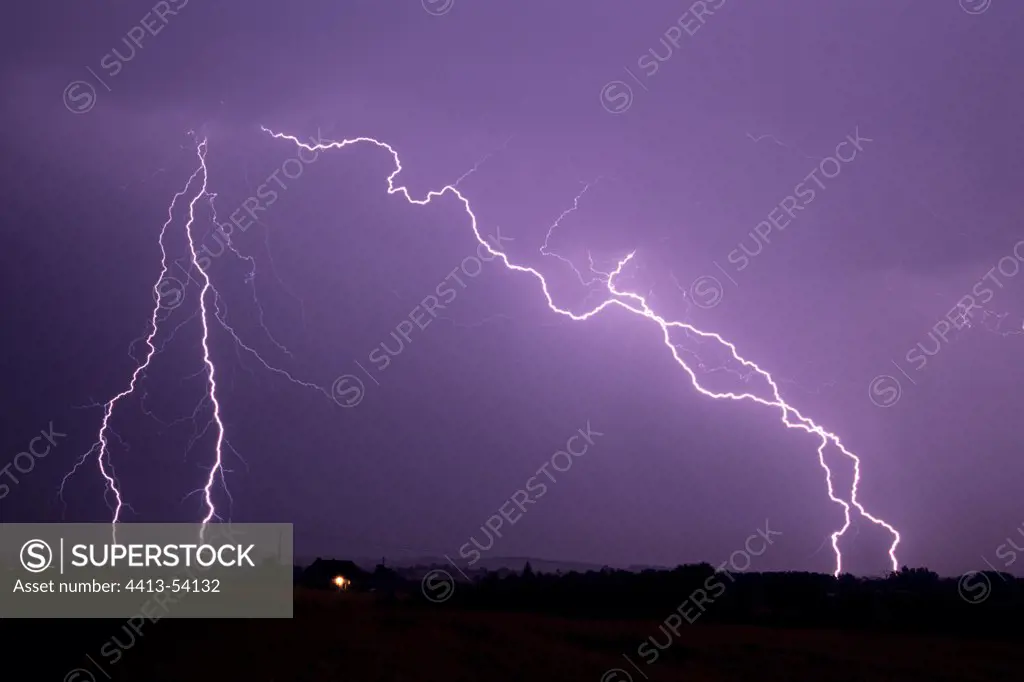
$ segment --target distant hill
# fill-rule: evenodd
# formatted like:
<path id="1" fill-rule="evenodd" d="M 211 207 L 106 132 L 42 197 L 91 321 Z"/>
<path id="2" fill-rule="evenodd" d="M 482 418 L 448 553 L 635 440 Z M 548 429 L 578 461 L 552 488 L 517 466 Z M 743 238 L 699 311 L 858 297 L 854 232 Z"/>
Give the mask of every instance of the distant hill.
<path id="1" fill-rule="evenodd" d="M 484 557 L 471 566 L 467 562 L 456 557 L 451 557 L 459 569 L 466 572 L 484 569 L 491 571 L 506 569 L 520 572 L 528 561 L 534 571 L 543 573 L 600 571 L 605 565 L 585 562 L 553 560 L 531 557 Z M 389 567 L 438 566 L 451 566 L 451 562 L 443 556 L 428 556 L 410 557 L 386 557 L 386 562 Z M 382 561 L 380 557 L 357 557 L 350 560 L 365 570 L 371 570 Z M 648 568 L 665 568 L 656 566 L 645 566 L 633 565 L 627 568 L 612 565 L 609 567 L 633 571 L 638 571 Z M 311 564 L 314 559 L 297 559 L 296 563 L 305 566 Z"/>

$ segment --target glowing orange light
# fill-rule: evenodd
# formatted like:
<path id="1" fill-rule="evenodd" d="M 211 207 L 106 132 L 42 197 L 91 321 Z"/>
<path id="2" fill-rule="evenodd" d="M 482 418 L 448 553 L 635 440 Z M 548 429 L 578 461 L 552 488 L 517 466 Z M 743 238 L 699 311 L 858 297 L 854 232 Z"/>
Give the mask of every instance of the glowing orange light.
<path id="1" fill-rule="evenodd" d="M 339 575 L 333 578 L 333 584 L 340 589 L 346 589 L 350 585 L 351 581 Z"/>

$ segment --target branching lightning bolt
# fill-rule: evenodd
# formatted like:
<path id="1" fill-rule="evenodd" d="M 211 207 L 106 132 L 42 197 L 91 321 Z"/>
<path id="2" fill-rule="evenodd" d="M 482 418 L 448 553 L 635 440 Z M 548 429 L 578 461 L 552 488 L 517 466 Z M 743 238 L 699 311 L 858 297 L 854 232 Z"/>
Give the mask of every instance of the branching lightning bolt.
<path id="1" fill-rule="evenodd" d="M 207 195 L 208 171 L 206 164 L 207 143 L 205 139 L 199 143 L 197 150 L 201 172 L 202 182 L 200 190 L 189 203 L 189 213 L 185 228 L 192 263 L 201 275 L 202 281 L 199 296 L 200 319 L 202 326 L 201 344 L 204 364 L 207 371 L 208 396 L 212 406 L 212 420 L 216 425 L 216 436 L 214 461 L 208 472 L 206 483 L 202 490 L 207 512 L 202 522 L 204 527 L 215 518 L 219 518 L 212 497 L 213 485 L 219 478 L 223 484 L 223 465 L 224 427 L 221 417 L 221 407 L 217 395 L 216 370 L 210 355 L 209 338 L 209 322 L 206 304 L 207 295 L 213 287 L 208 273 L 199 266 L 199 257 L 192 228 L 195 221 L 195 207 L 200 198 Z"/>
<path id="2" fill-rule="evenodd" d="M 453 184 L 428 193 L 424 199 L 414 199 L 405 186 L 395 186 L 395 178 L 403 171 L 399 155 L 389 144 L 367 137 L 313 144 L 304 143 L 296 137 L 262 129 L 273 137 L 288 140 L 312 152 L 339 149 L 358 143 L 370 143 L 391 153 L 395 169 L 387 178 L 387 194 L 401 194 L 410 204 L 425 205 L 449 193 L 462 203 L 477 241 L 510 270 L 532 275 L 539 283 L 551 312 L 581 322 L 613 306 L 656 323 L 661 330 L 664 343 L 697 392 L 712 398 L 754 402 L 778 410 L 784 425 L 819 437 L 818 458 L 825 475 L 829 499 L 843 508 L 844 525 L 830 536 L 836 560 L 835 576 L 842 572 L 842 556 L 838 541 L 851 525 L 851 506 L 867 519 L 889 531 L 894 538 L 888 553 L 893 570 L 899 569 L 895 551 L 901 539 L 896 528 L 867 512 L 857 499 L 861 460 L 844 446 L 838 436 L 809 419 L 782 398 L 777 383 L 767 371 L 741 356 L 734 345 L 716 333 L 702 331 L 688 322 L 667 320 L 653 311 L 645 296 L 620 289 L 616 283 L 635 256 L 635 252 L 625 255 L 610 272 L 597 271 L 589 253 L 591 279 L 587 281 L 571 261 L 549 250 L 549 240 L 563 218 L 577 209 L 579 201 L 593 183 L 586 185 L 569 208 L 550 226 L 540 253 L 554 257 L 569 265 L 581 283 L 588 286 L 600 282 L 610 297 L 583 314 L 559 307 L 554 301 L 545 278 L 538 270 L 513 263 L 506 254 L 483 238 L 469 200 L 455 187 L 466 175 Z M 127 388 L 104 404 L 103 418 L 95 444 L 79 459 L 61 483 L 61 495 L 66 482 L 93 454 L 105 483 L 104 499 L 112 492 L 117 503 L 113 507 L 113 524 L 120 522 L 122 508 L 126 507 L 110 457 L 109 435 L 117 436 L 110 423 L 116 405 L 135 391 L 155 357 L 168 344 L 154 345 L 160 324 L 168 315 L 161 313 L 159 285 L 167 277 L 168 265 L 165 237 L 179 199 L 186 194 L 198 177 L 202 185 L 191 199 L 185 228 L 192 267 L 200 273 L 199 307 L 195 314 L 202 322 L 202 357 L 207 386 L 206 399 L 212 407 L 212 417 L 206 428 L 216 427 L 214 458 L 203 487 L 192 492 L 203 494 L 206 510 L 202 525 L 221 519 L 213 499 L 214 485 L 219 481 L 230 499 L 224 478 L 224 447 L 229 448 L 221 415 L 216 369 L 210 353 L 210 311 L 206 301 L 213 296 L 213 317 L 239 347 L 258 359 L 264 367 L 298 385 L 315 389 L 329 398 L 331 393 L 320 386 L 299 380 L 264 360 L 255 349 L 245 344 L 227 321 L 220 296 L 208 275 L 200 265 L 193 229 L 196 217 L 195 207 L 202 197 L 209 197 L 212 211 L 214 194 L 208 193 L 207 140 L 198 141 L 196 150 L 199 164 L 182 190 L 175 194 L 168 209 L 168 219 L 162 226 L 158 241 L 161 251 L 161 270 L 154 289 L 155 303 L 145 340 L 148 351 L 137 365 Z M 672 339 L 672 331 L 679 329 L 698 341 L 712 340 L 728 350 L 732 360 L 765 380 L 771 390 L 769 399 L 747 392 L 719 392 L 704 388 Z M 831 444 L 853 462 L 854 474 L 847 501 L 836 495 L 824 450 Z M 249 260 L 229 244 L 233 253 L 244 260 Z M 288 352 L 271 336 L 271 341 L 284 352 Z M 260 324 L 266 331 L 260 306 Z"/>
<path id="3" fill-rule="evenodd" d="M 236 346 L 257 359 L 267 369 L 302 387 L 315 389 L 330 399 L 330 392 L 318 385 L 296 379 L 288 372 L 269 363 L 253 348 L 245 343 L 226 319 L 226 310 L 221 307 L 221 297 L 205 269 L 201 267 L 194 230 L 197 204 L 205 197 L 216 217 L 213 199 L 216 195 L 208 191 L 207 139 L 196 141 L 198 165 L 182 189 L 175 194 L 168 208 L 168 218 L 161 228 L 158 239 L 161 255 L 161 269 L 153 289 L 155 301 L 144 340 L 148 350 L 140 361 L 132 351 L 138 340 L 129 346 L 129 355 L 137 364 L 128 386 L 103 405 L 103 416 L 96 442 L 75 464 L 62 480 L 59 493 L 62 500 L 66 482 L 94 455 L 105 484 L 104 499 L 112 492 L 117 503 L 112 505 L 114 537 L 124 508 L 129 507 L 123 497 L 110 456 L 109 436 L 113 435 L 127 447 L 110 425 L 117 404 L 135 393 L 156 356 L 162 352 L 180 328 L 196 317 L 200 319 L 202 327 L 201 343 L 203 369 L 196 373 L 206 375 L 206 394 L 192 413 L 191 419 L 194 423 L 207 400 L 212 408 L 211 420 L 201 429 L 197 426 L 186 450 L 212 427 L 216 430 L 213 461 L 206 474 L 204 485 L 189 494 L 202 494 L 205 507 L 200 538 L 210 522 L 222 520 L 214 500 L 214 487 L 219 482 L 230 502 L 231 498 L 225 479 L 225 448 L 238 455 L 226 439 L 221 406 L 218 396 L 217 374 L 210 350 L 211 311 L 207 301 L 212 299 L 213 318 L 230 336 Z M 161 306 L 160 286 L 168 277 L 169 264 L 165 239 L 179 199 L 187 194 L 198 178 L 201 184 L 188 203 L 188 216 L 184 229 L 188 244 L 189 268 L 186 272 L 189 281 L 200 285 L 198 310 L 171 330 L 161 344 L 155 343 L 161 324 L 168 318 L 171 311 Z M 259 313 L 259 323 L 276 347 L 290 355 L 290 351 L 275 340 L 264 324 L 262 308 L 253 289 L 254 301 Z M 255 260 L 241 254 L 229 243 L 231 250 L 240 258 L 249 262 L 251 269 L 246 280 L 250 284 L 255 274 Z M 143 405 L 143 412 L 154 417 Z M 193 277 L 193 271 L 198 273 L 199 279 Z"/>
<path id="4" fill-rule="evenodd" d="M 150 365 L 157 352 L 154 340 L 158 332 L 160 322 L 169 315 L 169 311 L 160 304 L 161 297 L 160 286 L 167 276 L 168 262 L 165 238 L 169 226 L 173 221 L 174 209 L 178 200 L 187 193 L 189 187 L 199 174 L 201 169 L 197 169 L 189 179 L 184 188 L 175 194 L 168 208 L 168 216 L 159 233 L 158 243 L 161 251 L 161 269 L 153 288 L 154 304 L 145 341 L 148 350 L 144 358 L 132 373 L 128 388 L 114 396 L 104 405 L 103 417 L 96 441 L 90 449 L 80 458 L 62 480 L 59 492 L 62 499 L 65 485 L 68 480 L 94 452 L 99 470 L 105 481 L 104 498 L 112 492 L 117 502 L 113 510 L 113 524 L 118 523 L 124 503 L 110 458 L 107 434 L 111 432 L 110 420 L 117 403 L 134 392 L 140 379 Z"/>
<path id="5" fill-rule="evenodd" d="M 688 376 L 694 389 L 710 398 L 752 402 L 779 410 L 784 426 L 817 436 L 820 442 L 817 449 L 819 462 L 824 471 L 829 499 L 843 508 L 844 522 L 841 528 L 830 535 L 836 560 L 834 576 L 842 573 L 842 555 L 838 541 L 851 525 L 851 505 L 865 518 L 887 530 L 894 537 L 888 553 L 894 572 L 899 566 L 895 552 L 901 538 L 897 530 L 887 522 L 868 513 L 857 499 L 861 464 L 859 458 L 844 445 L 838 436 L 806 417 L 782 398 L 777 384 L 770 374 L 755 363 L 742 357 L 733 344 L 714 332 L 705 332 L 687 323 L 666 320 L 652 310 L 644 296 L 619 289 L 616 284 L 624 269 L 634 259 L 635 251 L 620 259 L 615 269 L 608 273 L 597 273 L 611 297 L 586 312 L 576 313 L 558 306 L 553 299 L 546 279 L 538 270 L 513 263 L 505 253 L 494 247 L 480 234 L 477 217 L 467 199 L 453 184 L 431 192 L 421 199 L 413 198 L 405 186 L 396 186 L 395 180 L 402 170 L 401 160 L 396 150 L 386 143 L 370 137 L 360 137 L 327 143 L 308 144 L 291 135 L 275 132 L 264 127 L 263 131 L 277 139 L 287 140 L 310 151 L 326 151 L 364 143 L 374 145 L 387 151 L 394 161 L 394 170 L 387 178 L 387 194 L 401 194 L 410 204 L 423 205 L 449 194 L 461 203 L 469 219 L 474 235 L 478 242 L 510 270 L 530 275 L 537 280 L 552 312 L 575 321 L 584 321 L 608 308 L 616 307 L 655 323 L 661 330 L 664 343 L 676 362 Z M 765 398 L 746 392 L 739 393 L 710 391 L 701 385 L 694 370 L 680 357 L 679 350 L 671 338 L 671 332 L 676 328 L 700 338 L 713 340 L 728 349 L 734 361 L 751 370 L 766 381 L 771 390 L 771 398 Z M 831 444 L 853 462 L 854 474 L 847 501 L 837 496 L 833 486 L 832 473 L 826 461 L 825 450 Z"/>
<path id="6" fill-rule="evenodd" d="M 539 250 L 542 255 L 553 257 L 568 265 L 582 285 L 589 286 L 598 281 L 604 281 L 597 278 L 585 280 L 583 275 L 570 260 L 550 250 L 549 243 L 554 232 L 565 218 L 578 210 L 580 201 L 592 186 L 599 182 L 600 178 L 596 180 L 585 184 L 582 190 L 574 197 L 572 206 L 562 212 L 550 226 L 545 236 L 544 241 Z M 593 270 L 593 259 L 588 255 L 591 267 L 591 274 L 600 274 Z"/>

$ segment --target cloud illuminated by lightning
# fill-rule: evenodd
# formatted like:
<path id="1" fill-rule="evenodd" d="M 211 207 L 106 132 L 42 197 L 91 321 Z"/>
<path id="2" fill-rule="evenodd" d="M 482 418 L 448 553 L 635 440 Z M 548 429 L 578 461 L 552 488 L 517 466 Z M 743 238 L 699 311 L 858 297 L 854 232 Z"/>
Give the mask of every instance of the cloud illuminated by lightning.
<path id="1" fill-rule="evenodd" d="M 636 252 L 624 256 L 610 273 L 598 273 L 610 296 L 595 307 L 583 313 L 576 313 L 558 306 L 553 300 L 545 277 L 537 270 L 511 262 L 507 255 L 487 242 L 480 233 L 477 218 L 467 198 L 453 185 L 448 185 L 439 190 L 429 191 L 423 199 L 414 199 L 405 186 L 396 186 L 395 180 L 402 170 L 401 160 L 396 150 L 386 143 L 370 137 L 360 137 L 327 143 L 311 144 L 300 141 L 297 137 L 261 127 L 263 131 L 277 139 L 287 140 L 310 151 L 325 151 L 365 143 L 374 145 L 387 151 L 394 161 L 394 170 L 387 178 L 387 194 L 401 194 L 410 204 L 423 205 L 449 194 L 461 203 L 470 221 L 471 228 L 478 242 L 494 256 L 501 259 L 508 269 L 532 276 L 537 280 L 551 311 L 574 321 L 584 321 L 608 308 L 616 307 L 654 323 L 661 329 L 664 343 L 675 361 L 687 375 L 693 388 L 707 397 L 740 401 L 750 401 L 778 410 L 784 425 L 816 436 L 820 441 L 817 449 L 819 463 L 824 471 L 829 499 L 843 508 L 844 522 L 841 528 L 830 535 L 836 561 L 834 575 L 839 576 L 842 570 L 842 555 L 838 541 L 851 525 L 850 506 L 854 507 L 863 517 L 887 530 L 894 537 L 888 553 L 893 571 L 899 569 L 895 552 L 901 538 L 899 532 L 885 521 L 868 513 L 856 498 L 860 479 L 860 459 L 844 445 L 838 436 L 806 417 L 782 398 L 777 384 L 770 374 L 755 363 L 742 357 L 734 345 L 716 333 L 703 331 L 686 322 L 669 321 L 660 316 L 648 305 L 646 297 L 619 289 L 615 283 L 625 267 L 633 261 Z M 771 396 L 766 398 L 747 392 L 720 392 L 708 390 L 701 385 L 694 370 L 684 361 L 671 337 L 672 331 L 678 329 L 703 339 L 710 339 L 727 348 L 734 361 L 751 370 L 766 381 L 771 391 Z M 853 462 L 854 474 L 849 493 L 849 502 L 835 495 L 831 471 L 826 462 L 825 451 L 830 444 Z"/>

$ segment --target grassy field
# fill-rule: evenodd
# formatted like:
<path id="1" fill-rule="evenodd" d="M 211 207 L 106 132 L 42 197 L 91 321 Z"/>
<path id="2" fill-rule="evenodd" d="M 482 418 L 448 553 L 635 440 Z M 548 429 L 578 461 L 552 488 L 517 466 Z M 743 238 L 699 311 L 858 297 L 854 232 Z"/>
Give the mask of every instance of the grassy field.
<path id="1" fill-rule="evenodd" d="M 114 680 L 174 681 L 319 682 L 339 681 L 494 682 L 538 680 L 609 682 L 684 680 L 690 682 L 717 681 L 914 682 L 1020 680 L 1024 671 L 1024 648 L 1017 643 L 913 636 L 688 625 L 656 662 L 648 665 L 635 652 L 648 635 L 659 634 L 657 622 L 582 621 L 527 614 L 471 613 L 408 603 L 377 604 L 366 595 L 298 591 L 294 621 L 162 621 L 153 625 L 109 672 Z M 606 672 L 614 668 L 623 668 L 631 677 Z M 628 653 L 643 675 L 621 656 Z"/>

